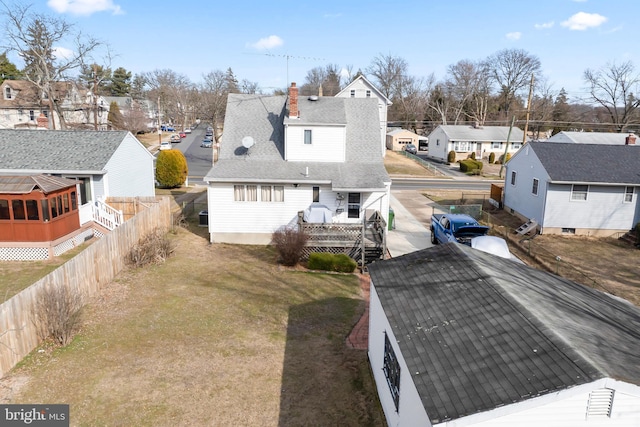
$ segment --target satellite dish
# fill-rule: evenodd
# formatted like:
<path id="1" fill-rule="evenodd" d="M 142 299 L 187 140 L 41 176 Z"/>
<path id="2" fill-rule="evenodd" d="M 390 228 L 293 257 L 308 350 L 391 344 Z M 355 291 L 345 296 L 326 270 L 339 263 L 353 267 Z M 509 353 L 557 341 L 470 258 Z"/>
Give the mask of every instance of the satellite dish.
<path id="1" fill-rule="evenodd" d="M 254 139 L 250 136 L 247 136 L 242 139 L 242 145 L 247 149 L 251 148 L 255 143 Z"/>

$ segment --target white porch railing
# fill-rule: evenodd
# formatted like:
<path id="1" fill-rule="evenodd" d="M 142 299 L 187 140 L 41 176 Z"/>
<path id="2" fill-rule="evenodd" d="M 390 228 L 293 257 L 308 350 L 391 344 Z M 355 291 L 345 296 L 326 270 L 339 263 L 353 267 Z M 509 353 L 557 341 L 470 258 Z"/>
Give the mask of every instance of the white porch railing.
<path id="1" fill-rule="evenodd" d="M 123 223 L 123 215 L 122 211 L 117 210 L 102 201 L 96 200 L 91 204 L 92 208 L 92 219 L 97 223 L 110 230 L 112 230 L 119 226 Z"/>

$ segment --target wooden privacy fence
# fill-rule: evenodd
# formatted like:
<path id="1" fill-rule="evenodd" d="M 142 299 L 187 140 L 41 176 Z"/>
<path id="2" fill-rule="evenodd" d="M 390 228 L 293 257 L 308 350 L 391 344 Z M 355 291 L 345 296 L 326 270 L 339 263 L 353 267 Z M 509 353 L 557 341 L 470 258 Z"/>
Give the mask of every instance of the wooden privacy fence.
<path id="1" fill-rule="evenodd" d="M 145 200 L 146 209 L 140 211 L 133 217 L 46 276 L 5 302 L 0 307 L 0 378 L 41 343 L 37 328 L 32 319 L 39 298 L 45 290 L 67 287 L 68 291 L 81 296 L 83 305 L 105 284 L 110 282 L 125 266 L 126 257 L 134 245 L 142 238 L 157 229 L 167 231 L 171 225 L 171 212 L 170 201 L 167 196 Z"/>

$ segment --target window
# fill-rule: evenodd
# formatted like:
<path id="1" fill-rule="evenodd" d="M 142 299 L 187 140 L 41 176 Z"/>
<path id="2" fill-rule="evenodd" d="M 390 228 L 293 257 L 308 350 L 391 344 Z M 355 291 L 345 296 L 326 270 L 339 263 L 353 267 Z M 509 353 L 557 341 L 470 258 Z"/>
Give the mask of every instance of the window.
<path id="1" fill-rule="evenodd" d="M 469 142 L 467 141 L 457 141 L 455 142 L 454 143 L 454 151 L 461 152 L 466 152 L 470 151 L 469 144 Z"/>
<path id="2" fill-rule="evenodd" d="M 348 218 L 359 218 L 360 214 L 360 193 L 348 193 Z"/>
<path id="3" fill-rule="evenodd" d="M 492 142 L 492 149 L 500 149 L 501 147 L 501 142 Z"/>
<path id="4" fill-rule="evenodd" d="M 273 198 L 274 202 L 284 202 L 284 186 L 274 186 L 273 189 Z"/>
<path id="5" fill-rule="evenodd" d="M 31 121 L 35 121 L 35 114 L 34 110 L 30 110 L 29 113 L 29 120 Z"/>
<path id="6" fill-rule="evenodd" d="M 12 98 L 11 89 L 10 87 L 6 87 L 5 90 L 5 99 L 9 100 L 10 99 Z"/>
<path id="7" fill-rule="evenodd" d="M 386 332 L 385 333 L 384 356 L 383 369 L 389 388 L 392 397 L 395 405 L 396 411 L 399 409 L 399 392 L 401 372 L 399 363 L 393 348 Z"/>
<path id="8" fill-rule="evenodd" d="M 264 202 L 271 202 L 272 198 L 271 196 L 272 194 L 271 186 L 263 186 L 265 185 L 261 186 L 261 201 Z"/>
<path id="9" fill-rule="evenodd" d="M 26 215 L 23 201 L 21 200 L 12 200 L 13 219 L 16 220 L 24 220 L 26 219 Z"/>
<path id="10" fill-rule="evenodd" d="M 516 175 L 517 175 L 516 171 L 512 171 L 511 174 L 511 185 L 515 185 L 516 183 Z"/>
<path id="11" fill-rule="evenodd" d="M 539 180 L 534 178 L 533 180 L 532 189 L 532 194 L 534 195 L 538 195 L 538 192 Z"/>
<path id="12" fill-rule="evenodd" d="M 71 194 L 71 207 L 72 211 L 78 210 L 77 209 L 77 196 L 75 191 L 72 191 Z"/>
<path id="13" fill-rule="evenodd" d="M 624 202 L 627 203 L 631 202 L 633 201 L 634 187 L 627 186 L 625 189 Z"/>
<path id="14" fill-rule="evenodd" d="M 562 233 L 565 234 L 571 234 L 575 235 L 576 230 L 574 229 L 576 228 L 562 228 Z"/>
<path id="15" fill-rule="evenodd" d="M 257 186 L 255 185 L 247 185 L 246 188 L 246 200 L 249 201 L 253 201 L 253 202 L 257 201 Z"/>
<path id="16" fill-rule="evenodd" d="M 58 208 L 55 197 L 54 197 L 50 199 L 49 198 L 51 209 L 51 217 L 52 219 L 57 217 L 59 214 Z"/>
<path id="17" fill-rule="evenodd" d="M 43 222 L 47 222 L 50 220 L 50 216 L 48 200 L 47 199 L 43 199 L 41 202 L 42 206 Z"/>
<path id="18" fill-rule="evenodd" d="M 312 131 L 310 130 L 304 130 L 304 144 L 312 144 Z"/>
<path id="19" fill-rule="evenodd" d="M 69 197 L 68 193 L 66 193 L 62 195 L 62 199 L 63 203 L 62 204 L 64 209 L 64 213 L 68 213 L 70 209 L 69 201 L 68 197 Z"/>
<path id="20" fill-rule="evenodd" d="M 353 90 L 350 90 L 350 97 L 354 98 L 355 96 L 355 90 L 351 89 Z"/>
<path id="21" fill-rule="evenodd" d="M 370 90 L 366 90 L 366 97 L 369 98 L 371 97 L 371 92 Z"/>
<path id="22" fill-rule="evenodd" d="M 521 144 L 519 143 L 513 143 L 512 145 L 512 149 L 517 150 L 519 150 L 521 148 Z"/>
<path id="23" fill-rule="evenodd" d="M 245 189 L 244 185 L 234 185 L 234 201 L 245 201 Z"/>
<path id="24" fill-rule="evenodd" d="M 42 110 L 42 115 L 43 113 L 44 117 L 48 118 L 49 116 L 48 110 Z"/>
<path id="25" fill-rule="evenodd" d="M 37 200 L 26 200 L 27 219 L 30 220 L 38 221 L 39 219 L 38 203 Z"/>
<path id="26" fill-rule="evenodd" d="M 320 192 L 320 191 L 319 187 L 315 186 L 313 188 L 313 202 L 319 202 Z"/>
<path id="27" fill-rule="evenodd" d="M 10 218 L 9 201 L 6 199 L 0 199 L 0 220 L 9 220 Z"/>
<path id="28" fill-rule="evenodd" d="M 588 185 L 573 185 L 572 187 L 571 200 L 574 201 L 587 201 Z"/>
<path id="29" fill-rule="evenodd" d="M 83 204 L 88 203 L 92 198 L 91 192 L 90 177 L 86 177 L 82 178 L 74 178 L 79 181 L 79 187 L 80 203 Z"/>

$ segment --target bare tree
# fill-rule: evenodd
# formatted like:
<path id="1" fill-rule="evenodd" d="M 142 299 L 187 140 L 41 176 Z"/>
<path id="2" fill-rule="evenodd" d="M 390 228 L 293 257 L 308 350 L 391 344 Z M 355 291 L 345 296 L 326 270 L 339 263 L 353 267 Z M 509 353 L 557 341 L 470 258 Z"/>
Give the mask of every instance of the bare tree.
<path id="1" fill-rule="evenodd" d="M 148 95 L 151 99 L 158 100 L 161 118 L 168 123 L 184 124 L 185 118 L 189 109 L 188 103 L 189 93 L 193 86 L 189 79 L 185 76 L 168 69 L 150 71 L 144 74 L 144 81 L 148 88 Z"/>
<path id="2" fill-rule="evenodd" d="M 24 72 L 26 79 L 37 87 L 47 101 L 50 112 L 55 111 L 59 117 L 61 129 L 66 129 L 65 119 L 60 107 L 62 100 L 57 97 L 54 90 L 55 83 L 69 78 L 68 73 L 81 66 L 83 59 L 103 43 L 91 37 L 86 37 L 80 32 L 75 32 L 73 26 L 65 20 L 30 11 L 30 5 L 17 4 L 10 7 L 4 1 L 0 0 L 3 7 L 2 13 L 6 18 L 3 40 L 5 44 L 2 48 L 17 54 L 25 63 Z M 74 44 L 74 50 L 62 54 L 55 49 L 68 40 Z M 51 126 L 55 129 L 54 115 L 50 113 Z"/>
<path id="3" fill-rule="evenodd" d="M 610 63 L 598 70 L 587 69 L 584 73 L 584 79 L 589 87 L 589 101 L 605 109 L 610 120 L 615 126 L 618 132 L 622 132 L 631 123 L 637 124 L 637 112 L 640 106 L 640 99 L 636 97 L 640 88 L 640 76 L 636 73 L 633 63 L 628 61 L 621 64 Z"/>
<path id="4" fill-rule="evenodd" d="M 417 131 L 417 122 L 424 120 L 429 104 L 429 98 L 435 78 L 432 74 L 425 79 L 407 76 L 400 79 L 397 85 L 397 104 L 403 116 L 403 120 L 407 127 L 411 128 L 414 132 Z"/>
<path id="5" fill-rule="evenodd" d="M 219 142 L 220 135 L 217 131 L 222 125 L 224 118 L 226 108 L 226 104 L 228 96 L 225 74 L 221 70 L 216 70 L 203 75 L 204 81 L 200 87 L 200 91 L 202 98 L 202 111 L 207 119 L 211 118 L 214 135 L 216 142 Z"/>
<path id="6" fill-rule="evenodd" d="M 541 65 L 540 61 L 536 56 L 532 55 L 521 49 L 504 49 L 489 57 L 486 61 L 491 76 L 497 85 L 501 100 L 501 106 L 507 118 L 512 103 L 515 101 L 517 93 L 528 86 L 532 75 L 534 75 L 537 81 L 541 70 Z"/>
<path id="7" fill-rule="evenodd" d="M 365 71 L 374 78 L 378 88 L 389 99 L 393 99 L 396 94 L 395 92 L 401 80 L 408 75 L 408 63 L 402 58 L 390 55 L 386 55 L 381 54 L 374 58 L 371 64 Z"/>

